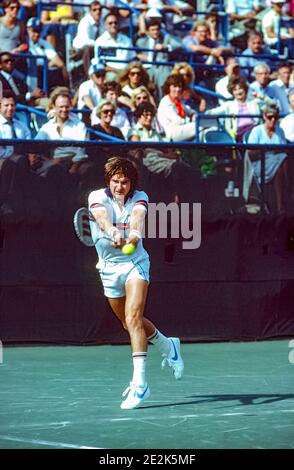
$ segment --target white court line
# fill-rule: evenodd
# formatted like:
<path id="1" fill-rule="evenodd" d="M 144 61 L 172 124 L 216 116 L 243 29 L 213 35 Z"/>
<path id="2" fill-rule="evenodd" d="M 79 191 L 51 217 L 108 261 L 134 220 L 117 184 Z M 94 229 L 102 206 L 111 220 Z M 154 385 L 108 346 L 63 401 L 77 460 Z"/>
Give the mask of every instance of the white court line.
<path id="1" fill-rule="evenodd" d="M 242 428 L 238 428 L 227 430 L 221 432 L 225 433 L 236 432 L 238 431 L 250 429 L 248 427 L 244 427 Z"/>
<path id="2" fill-rule="evenodd" d="M 110 419 L 107 419 L 107 421 L 115 422 L 120 421 L 129 421 L 134 419 L 132 418 L 114 418 Z"/>
<path id="3" fill-rule="evenodd" d="M 106 449 L 104 448 L 96 447 L 82 446 L 71 444 L 59 442 L 49 441 L 34 439 L 26 439 L 8 436 L 6 436 L 0 435 L 0 439 L 8 441 L 27 443 L 37 445 L 44 445 L 48 446 L 65 448 L 82 449 Z"/>

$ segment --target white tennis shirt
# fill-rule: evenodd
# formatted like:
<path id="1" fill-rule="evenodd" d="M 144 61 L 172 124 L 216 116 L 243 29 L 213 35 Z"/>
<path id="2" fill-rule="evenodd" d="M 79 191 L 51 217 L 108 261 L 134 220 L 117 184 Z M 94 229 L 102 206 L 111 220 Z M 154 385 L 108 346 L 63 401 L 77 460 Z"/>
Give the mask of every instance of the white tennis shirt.
<path id="1" fill-rule="evenodd" d="M 108 188 L 103 188 L 90 193 L 88 200 L 88 204 L 89 210 L 103 206 L 107 209 L 108 217 L 119 230 L 124 238 L 128 237 L 129 231 L 130 218 L 133 208 L 136 206 L 140 206 L 147 211 L 148 197 L 144 191 L 135 190 L 131 196 L 126 201 L 122 210 Z M 148 254 L 143 246 L 142 240 L 139 241 L 136 251 L 131 255 L 127 256 L 122 253 L 120 249 L 114 248 L 106 237 L 104 232 L 100 228 L 96 222 L 90 222 L 91 232 L 93 240 L 97 240 L 95 247 L 100 261 L 119 262 L 123 262 L 130 261 L 137 258 L 146 256 L 148 259 Z M 99 269 L 99 262 L 97 266 Z"/>

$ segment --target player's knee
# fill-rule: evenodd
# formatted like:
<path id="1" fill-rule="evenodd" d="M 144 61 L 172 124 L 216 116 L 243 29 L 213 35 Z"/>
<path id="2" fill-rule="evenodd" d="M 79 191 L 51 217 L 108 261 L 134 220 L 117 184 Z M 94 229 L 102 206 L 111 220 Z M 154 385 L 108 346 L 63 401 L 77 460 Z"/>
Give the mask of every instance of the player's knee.
<path id="1" fill-rule="evenodd" d="M 125 320 L 128 331 L 143 327 L 143 321 L 141 311 L 140 309 L 132 309 L 132 311 L 127 315 L 126 316 Z"/>

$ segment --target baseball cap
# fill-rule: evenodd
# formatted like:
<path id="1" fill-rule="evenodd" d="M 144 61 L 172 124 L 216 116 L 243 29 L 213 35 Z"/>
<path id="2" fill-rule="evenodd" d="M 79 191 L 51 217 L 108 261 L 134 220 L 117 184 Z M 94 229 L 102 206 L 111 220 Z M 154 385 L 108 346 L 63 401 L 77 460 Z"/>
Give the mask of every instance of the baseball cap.
<path id="1" fill-rule="evenodd" d="M 31 28 L 35 31 L 41 31 L 42 27 L 42 23 L 41 22 L 38 18 L 32 18 L 34 17 L 30 18 L 29 19 L 27 22 L 27 28 Z"/>
<path id="2" fill-rule="evenodd" d="M 286 0 L 271 0 L 271 3 L 277 4 L 281 4 L 286 3 Z"/>
<path id="3" fill-rule="evenodd" d="M 99 63 L 97 59 L 92 59 L 90 63 L 90 68 L 89 66 L 88 74 L 91 75 L 94 73 L 105 72 L 105 65 L 100 62 Z"/>

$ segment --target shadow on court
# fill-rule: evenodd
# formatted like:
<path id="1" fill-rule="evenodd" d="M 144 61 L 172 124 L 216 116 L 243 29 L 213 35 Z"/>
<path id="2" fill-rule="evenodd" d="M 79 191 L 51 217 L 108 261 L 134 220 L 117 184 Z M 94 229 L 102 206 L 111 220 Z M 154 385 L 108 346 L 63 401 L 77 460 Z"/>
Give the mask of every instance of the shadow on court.
<path id="1" fill-rule="evenodd" d="M 281 401 L 290 400 L 294 399 L 294 394 L 231 394 L 229 395 L 200 395 L 190 396 L 186 398 L 195 398 L 194 400 L 179 402 L 175 402 L 163 404 L 144 406 L 144 409 L 151 408 L 172 407 L 186 405 L 197 405 L 205 403 L 226 402 L 239 401 L 239 404 L 233 406 L 263 405 Z M 257 402 L 255 400 L 263 400 Z"/>

